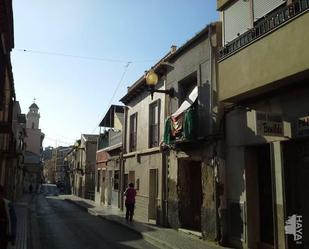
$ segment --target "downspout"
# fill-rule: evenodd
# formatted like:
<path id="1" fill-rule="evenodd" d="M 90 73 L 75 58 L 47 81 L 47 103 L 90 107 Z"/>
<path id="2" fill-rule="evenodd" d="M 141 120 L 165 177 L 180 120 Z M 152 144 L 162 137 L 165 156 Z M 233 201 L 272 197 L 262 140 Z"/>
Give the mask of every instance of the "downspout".
<path id="1" fill-rule="evenodd" d="M 219 174 L 219 166 L 217 163 L 217 143 L 215 143 L 213 149 L 212 157 L 213 175 L 213 184 L 214 194 L 215 216 L 216 214 L 215 221 L 215 232 L 216 240 L 219 241 L 221 236 L 220 231 L 219 211 L 219 203 L 218 199 L 220 198 L 218 194 L 217 187 L 218 178 Z M 215 63 L 215 61 L 213 57 L 212 28 L 212 24 L 210 24 L 209 29 L 209 35 L 208 33 L 209 38 L 210 54 L 210 81 L 209 86 L 210 84 L 209 103 L 209 130 L 211 135 L 213 135 L 214 131 L 213 122 L 213 63 Z"/>
<path id="2" fill-rule="evenodd" d="M 167 151 L 162 151 L 162 196 L 163 202 L 162 204 L 163 226 L 168 227 L 168 156 Z M 167 107 L 166 109 L 167 96 L 165 96 L 164 101 L 164 121 L 167 114 Z M 166 86 L 166 78 L 164 81 L 164 85 Z"/>

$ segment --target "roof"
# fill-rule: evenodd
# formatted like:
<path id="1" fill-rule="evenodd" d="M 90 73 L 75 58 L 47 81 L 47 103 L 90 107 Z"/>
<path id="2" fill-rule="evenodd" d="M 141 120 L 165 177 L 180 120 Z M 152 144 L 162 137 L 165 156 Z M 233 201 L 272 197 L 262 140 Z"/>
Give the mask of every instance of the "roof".
<path id="1" fill-rule="evenodd" d="M 190 49 L 195 46 L 197 42 L 201 39 L 208 37 L 210 28 L 214 27 L 215 30 L 216 28 L 216 24 L 218 23 L 214 22 L 216 23 L 211 23 L 204 28 L 193 37 L 176 50 L 172 55 L 168 57 L 167 61 L 172 61 L 176 59 L 181 55 L 187 51 L 189 49 Z"/>
<path id="2" fill-rule="evenodd" d="M 147 87 L 145 79 L 145 75 L 142 75 L 134 84 L 129 87 L 128 86 L 128 91 L 126 95 L 119 100 L 123 103 L 126 104 L 143 92 L 147 89 Z M 164 63 L 170 55 L 174 53 L 173 49 L 164 56 L 152 67 L 157 74 L 162 75 L 166 66 L 166 64 Z"/>
<path id="3" fill-rule="evenodd" d="M 118 105 L 111 105 L 109 109 L 103 118 L 99 125 L 101 127 L 114 127 L 114 114 L 117 113 L 124 113 L 124 106 Z"/>
<path id="4" fill-rule="evenodd" d="M 93 142 L 97 142 L 98 136 L 100 135 L 88 134 L 82 134 L 82 138 L 83 137 L 85 141 Z"/>
<path id="5" fill-rule="evenodd" d="M 29 109 L 36 108 L 34 109 L 39 109 L 39 108 L 36 103 L 32 103 L 30 107 L 29 108 Z"/>

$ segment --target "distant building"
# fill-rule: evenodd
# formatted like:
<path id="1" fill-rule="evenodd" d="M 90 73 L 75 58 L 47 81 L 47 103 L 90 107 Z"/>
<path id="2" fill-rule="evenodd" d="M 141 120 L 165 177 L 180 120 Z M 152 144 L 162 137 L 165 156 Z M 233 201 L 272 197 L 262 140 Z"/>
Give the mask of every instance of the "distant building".
<path id="1" fill-rule="evenodd" d="M 43 149 L 42 144 L 44 137 L 44 135 L 39 127 L 40 113 L 38 112 L 39 108 L 36 103 L 32 103 L 27 114 L 26 130 L 27 136 L 25 140 L 26 144 L 26 152 L 24 162 L 25 173 L 24 184 L 24 189 L 27 191 L 32 184 L 33 189 L 36 190 L 43 180 L 42 154 Z"/>
<path id="2" fill-rule="evenodd" d="M 67 153 L 67 159 L 70 176 L 72 186 L 72 192 L 76 195 L 80 197 L 88 199 L 95 200 L 95 174 L 96 156 L 98 135 L 88 134 L 82 134 L 80 139 L 76 141 L 74 145 L 72 150 Z"/>
<path id="3" fill-rule="evenodd" d="M 103 127 L 103 131 L 100 135 L 98 141 L 98 149 L 96 153 L 96 172 L 95 201 L 100 204 L 107 205 L 111 205 L 120 209 L 121 203 L 121 174 L 122 176 L 121 163 L 122 139 L 123 134 L 124 112 L 124 106 L 112 105 L 111 106 L 100 123 L 100 127 Z"/>
<path id="4" fill-rule="evenodd" d="M 45 148 L 43 151 L 42 157 L 43 161 L 46 161 L 51 159 L 52 157 L 52 153 L 54 148 L 50 146 L 46 147 Z"/>

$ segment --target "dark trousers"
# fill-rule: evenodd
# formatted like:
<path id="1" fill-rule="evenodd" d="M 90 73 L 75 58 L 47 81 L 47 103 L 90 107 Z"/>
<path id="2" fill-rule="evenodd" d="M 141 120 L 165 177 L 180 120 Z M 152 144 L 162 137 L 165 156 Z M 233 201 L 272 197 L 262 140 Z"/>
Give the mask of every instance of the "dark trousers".
<path id="1" fill-rule="evenodd" d="M 127 203 L 125 204 L 126 208 L 126 218 L 128 221 L 130 217 L 130 221 L 132 221 L 134 213 L 134 203 Z"/>

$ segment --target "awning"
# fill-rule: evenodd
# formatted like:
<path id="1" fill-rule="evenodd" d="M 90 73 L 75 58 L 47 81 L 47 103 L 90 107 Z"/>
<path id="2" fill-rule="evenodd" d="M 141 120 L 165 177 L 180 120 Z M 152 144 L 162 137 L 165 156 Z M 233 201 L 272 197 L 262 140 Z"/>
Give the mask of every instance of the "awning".
<path id="1" fill-rule="evenodd" d="M 187 99 L 185 100 L 177 110 L 177 111 L 172 114 L 171 117 L 175 118 L 190 108 L 193 104 L 197 98 L 198 96 L 198 87 L 196 86 L 191 92 Z"/>

